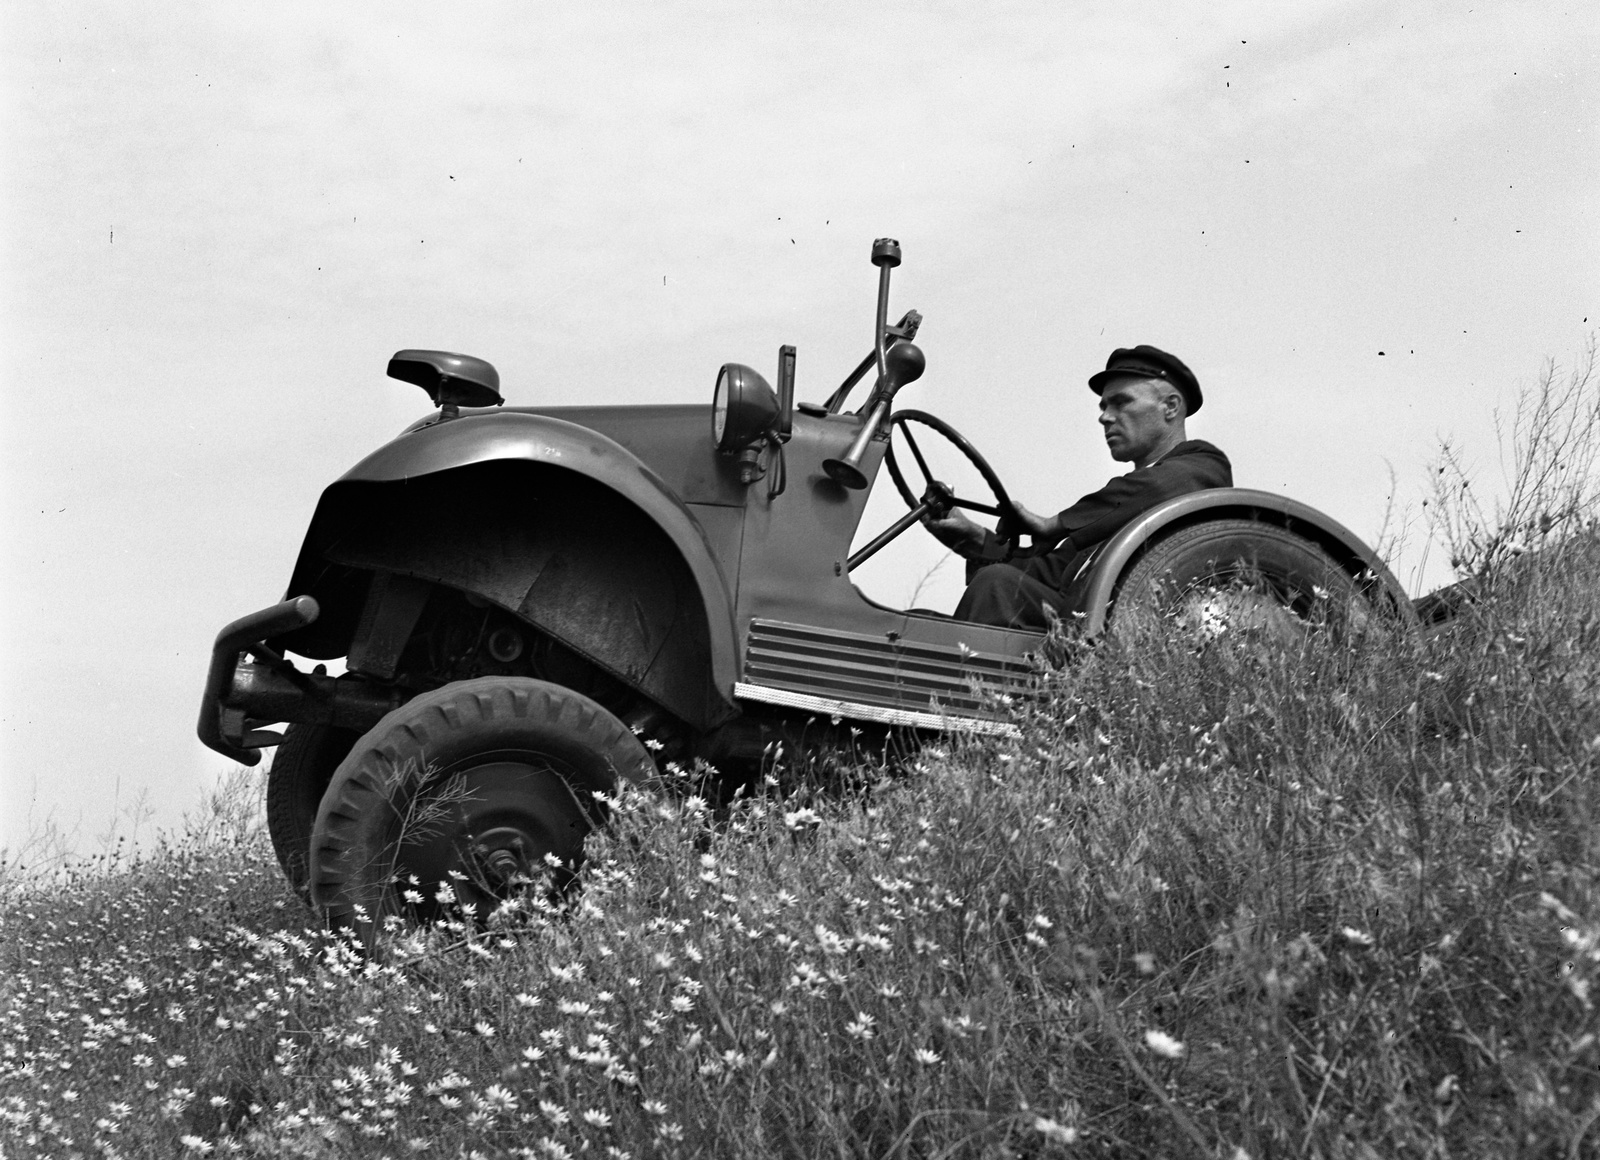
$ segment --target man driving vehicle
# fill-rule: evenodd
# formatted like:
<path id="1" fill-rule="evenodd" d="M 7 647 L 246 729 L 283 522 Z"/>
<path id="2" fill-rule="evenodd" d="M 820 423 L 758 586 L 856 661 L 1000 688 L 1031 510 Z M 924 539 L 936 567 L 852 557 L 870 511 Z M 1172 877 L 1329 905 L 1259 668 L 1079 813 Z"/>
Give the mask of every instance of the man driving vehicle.
<path id="1" fill-rule="evenodd" d="M 994 563 L 968 562 L 968 586 L 954 613 L 956 619 L 1009 627 L 1048 629 L 1052 614 L 1062 617 L 1079 607 L 1097 550 L 1128 522 L 1161 502 L 1197 490 L 1232 486 L 1231 465 L 1222 451 L 1206 441 L 1187 439 L 1185 419 L 1199 410 L 1203 400 L 1199 382 L 1184 362 L 1148 344 L 1114 350 L 1105 368 L 1087 381 L 1100 398 L 1099 419 L 1112 459 L 1133 464 L 1135 468 L 1053 516 L 1039 516 L 1017 503 L 1009 531 L 1029 533 L 1034 545 L 1002 558 L 999 538 L 954 509 L 942 518 L 923 517 L 933 534 L 950 547 L 977 552 Z"/>

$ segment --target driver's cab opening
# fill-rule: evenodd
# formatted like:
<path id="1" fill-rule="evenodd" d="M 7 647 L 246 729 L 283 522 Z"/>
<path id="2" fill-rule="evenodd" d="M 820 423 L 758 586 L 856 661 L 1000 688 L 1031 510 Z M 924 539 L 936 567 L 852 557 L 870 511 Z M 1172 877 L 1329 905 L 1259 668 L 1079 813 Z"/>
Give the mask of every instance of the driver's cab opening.
<path id="1" fill-rule="evenodd" d="M 891 437 L 871 484 L 868 497 L 849 549 L 852 557 L 872 548 L 875 538 L 908 517 L 924 496 L 936 490 L 946 499 L 955 498 L 971 517 L 992 528 L 998 520 L 996 499 L 982 473 L 957 447 L 927 425 L 928 421 L 947 426 L 935 417 L 911 408 L 894 413 Z M 848 571 L 849 578 L 862 598 L 875 608 L 948 621 L 967 586 L 968 572 L 966 559 L 940 542 L 917 520 Z"/>
<path id="2" fill-rule="evenodd" d="M 920 524 L 923 512 L 944 515 L 952 503 L 992 522 L 1008 502 L 992 471 L 958 433 L 936 417 L 898 406 L 898 394 L 922 376 L 926 360 L 914 341 L 923 318 L 912 309 L 891 325 L 887 314 L 890 271 L 901 262 L 898 242 L 880 238 L 873 243 L 872 260 L 879 272 L 873 348 L 821 404 L 794 399 L 794 347 L 780 351 L 778 393 L 746 366 L 725 363 L 718 377 L 713 428 L 725 475 L 737 469 L 744 499 L 734 580 L 736 613 L 741 625 L 757 620 L 803 624 L 882 636 L 896 631 L 884 615 L 947 623 L 966 586 L 966 565 Z M 885 470 L 890 445 L 899 445 L 900 472 Z M 905 438 L 906 420 L 918 417 L 923 440 Z M 755 482 L 779 466 L 783 482 L 763 487 Z M 742 430 L 732 420 L 741 409 L 750 417 Z M 995 629 L 974 623 L 975 634 L 985 637 Z"/>

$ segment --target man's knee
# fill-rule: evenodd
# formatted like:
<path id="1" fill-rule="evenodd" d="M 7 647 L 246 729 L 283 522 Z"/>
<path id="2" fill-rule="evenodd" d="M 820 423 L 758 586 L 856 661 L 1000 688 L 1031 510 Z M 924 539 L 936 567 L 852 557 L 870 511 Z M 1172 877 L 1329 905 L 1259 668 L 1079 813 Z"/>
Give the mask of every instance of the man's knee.
<path id="1" fill-rule="evenodd" d="M 1048 617 L 1044 610 L 1046 599 L 1053 601 L 1060 599 L 1054 592 L 1016 567 L 1006 564 L 994 564 L 979 570 L 972 578 L 955 611 L 956 619 L 1009 627 L 1047 627 Z"/>
<path id="2" fill-rule="evenodd" d="M 968 585 L 967 592 L 979 598 L 992 599 L 1014 594 L 1019 591 L 1024 575 L 1021 570 L 1008 564 L 994 564 L 977 570 Z"/>

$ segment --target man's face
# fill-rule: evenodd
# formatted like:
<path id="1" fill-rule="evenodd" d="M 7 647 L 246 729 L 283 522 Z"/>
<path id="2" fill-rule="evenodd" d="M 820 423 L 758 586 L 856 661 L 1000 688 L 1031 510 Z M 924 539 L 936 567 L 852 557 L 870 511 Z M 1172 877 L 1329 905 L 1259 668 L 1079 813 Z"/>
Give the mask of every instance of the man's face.
<path id="1" fill-rule="evenodd" d="M 1168 433 L 1173 416 L 1170 406 L 1164 401 L 1172 389 L 1159 380 L 1129 378 L 1113 381 L 1101 394 L 1099 419 L 1112 458 L 1119 462 L 1137 462 L 1155 451 Z"/>

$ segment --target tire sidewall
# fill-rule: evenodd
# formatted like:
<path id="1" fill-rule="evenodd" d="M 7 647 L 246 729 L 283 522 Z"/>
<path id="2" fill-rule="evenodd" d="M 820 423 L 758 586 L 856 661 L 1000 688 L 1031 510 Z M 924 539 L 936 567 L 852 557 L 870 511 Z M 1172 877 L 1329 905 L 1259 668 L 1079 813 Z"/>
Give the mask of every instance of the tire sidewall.
<path id="1" fill-rule="evenodd" d="M 561 686 L 529 678 L 493 677 L 454 683 L 422 695 L 390 713 L 359 740 L 335 772 L 318 812 L 311 845 L 310 884 L 312 901 L 334 927 L 352 925 L 359 908 L 374 921 L 392 906 L 393 851 L 417 798 L 452 773 L 497 755 L 529 754 L 551 759 L 567 770 L 559 774 L 589 830 L 605 818 L 593 793 L 614 794 L 620 781 L 647 777 L 655 768 L 642 744 L 615 716 L 591 699 Z"/>
<path id="2" fill-rule="evenodd" d="M 321 802 L 336 770 L 361 736 L 354 731 L 326 725 L 292 724 L 285 731 L 284 740 L 275 751 L 267 776 L 267 817 L 269 834 L 281 868 L 296 894 L 309 902 L 309 849 Z"/>

